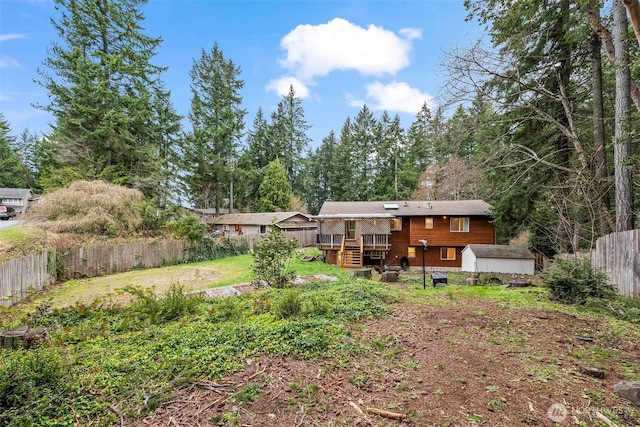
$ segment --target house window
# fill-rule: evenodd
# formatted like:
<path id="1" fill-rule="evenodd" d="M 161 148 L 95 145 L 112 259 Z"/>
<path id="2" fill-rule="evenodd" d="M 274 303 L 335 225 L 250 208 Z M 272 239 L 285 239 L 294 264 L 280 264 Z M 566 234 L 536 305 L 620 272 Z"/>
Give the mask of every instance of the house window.
<path id="1" fill-rule="evenodd" d="M 21 199 L 19 198 L 6 198 L 2 199 L 2 202 L 8 204 L 19 204 L 21 203 Z"/>
<path id="2" fill-rule="evenodd" d="M 425 219 L 425 229 L 433 229 L 433 225 L 434 225 L 432 217 L 428 217 L 426 218 Z"/>
<path id="3" fill-rule="evenodd" d="M 457 249 L 453 248 L 442 247 L 440 250 L 440 259 L 443 260 L 455 260 L 456 258 L 456 250 Z"/>
<path id="4" fill-rule="evenodd" d="M 415 258 L 416 256 L 416 248 L 414 247 L 408 247 L 408 258 Z"/>
<path id="5" fill-rule="evenodd" d="M 262 234 L 266 233 L 267 231 L 267 226 L 265 225 L 260 225 L 259 229 L 259 233 Z"/>
<path id="6" fill-rule="evenodd" d="M 402 230 L 402 219 L 400 218 L 394 218 L 390 220 L 390 226 L 391 230 Z"/>
<path id="7" fill-rule="evenodd" d="M 469 232 L 469 218 L 450 218 L 450 231 L 453 232 Z"/>

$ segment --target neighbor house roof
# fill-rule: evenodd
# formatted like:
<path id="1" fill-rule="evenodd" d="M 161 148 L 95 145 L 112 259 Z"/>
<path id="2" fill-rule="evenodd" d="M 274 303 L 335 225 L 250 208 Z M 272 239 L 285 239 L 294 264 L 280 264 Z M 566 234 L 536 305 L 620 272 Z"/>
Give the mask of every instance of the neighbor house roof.
<path id="1" fill-rule="evenodd" d="M 17 188 L 0 188 L 0 198 L 22 198 L 26 196 L 31 194 L 31 190 L 29 189 Z"/>
<path id="2" fill-rule="evenodd" d="M 433 216 L 447 215 L 452 216 L 485 216 L 490 215 L 490 205 L 482 200 L 433 201 L 417 201 L 325 201 L 317 217 L 318 219 L 327 218 L 368 217 Z"/>
<path id="3" fill-rule="evenodd" d="M 468 244 L 463 251 L 471 250 L 476 257 L 477 258 L 489 258 L 512 259 L 535 259 L 535 257 L 528 248 L 524 246 L 506 245 L 473 244 Z"/>
<path id="4" fill-rule="evenodd" d="M 212 222 L 213 224 L 242 225 L 269 225 L 282 223 L 297 216 L 310 222 L 313 221 L 311 217 L 305 214 L 298 212 L 269 212 L 267 213 L 244 213 L 228 214 L 215 218 Z"/>

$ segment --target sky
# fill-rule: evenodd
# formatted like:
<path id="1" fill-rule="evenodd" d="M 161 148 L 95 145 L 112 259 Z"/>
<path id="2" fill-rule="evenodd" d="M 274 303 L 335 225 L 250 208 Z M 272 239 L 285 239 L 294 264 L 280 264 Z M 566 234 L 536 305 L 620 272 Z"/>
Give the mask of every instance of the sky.
<path id="1" fill-rule="evenodd" d="M 187 117 L 191 97 L 189 71 L 204 49 L 208 54 L 216 43 L 226 59 L 234 62 L 241 70 L 239 77 L 245 84 L 241 93 L 246 111 L 246 130 L 250 130 L 258 108 L 268 119 L 292 83 L 296 94 L 301 99 L 306 121 L 311 127 L 307 133 L 315 149 L 332 130 L 338 135 L 347 118 L 354 118 L 365 103 L 378 119 L 383 111 L 399 116 L 403 127 L 408 128 L 425 101 L 431 108 L 443 105 L 446 81 L 445 73 L 441 65 L 445 59 L 444 52 L 474 44 L 482 35 L 482 28 L 474 21 L 467 22 L 463 0 L 161 0 L 151 0 L 140 9 L 145 19 L 141 22 L 144 34 L 163 39 L 152 64 L 169 68 L 162 76 L 178 114 Z M 59 17 L 51 0 L 0 0 L 0 111 L 8 122 L 13 136 L 26 129 L 39 135 L 50 131 L 54 118 L 32 105 L 49 103 L 46 90 L 36 82 L 52 42 L 58 38 L 50 21 Z M 191 127 L 184 119 L 185 130 Z"/>

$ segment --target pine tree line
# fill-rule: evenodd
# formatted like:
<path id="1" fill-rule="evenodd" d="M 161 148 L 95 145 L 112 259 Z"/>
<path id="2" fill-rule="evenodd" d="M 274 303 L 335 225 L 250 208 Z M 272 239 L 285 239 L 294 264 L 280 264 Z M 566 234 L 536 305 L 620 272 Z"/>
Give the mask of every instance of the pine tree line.
<path id="1" fill-rule="evenodd" d="M 600 18 L 596 3 L 580 0 L 510 2 L 506 0 L 466 0 L 469 17 L 487 25 L 492 44 L 447 51 L 448 97 L 438 109 L 424 105 L 407 128 L 401 126 L 399 117 L 383 112 L 377 118 L 366 104 L 354 117 L 347 117 L 338 132 L 331 131 L 317 147 L 311 147 L 303 104 L 292 87 L 269 116 L 259 109 L 250 127 L 245 124 L 246 111 L 243 107 L 241 69 L 225 56 L 217 44 L 194 60 L 191 72 L 190 130 L 184 130 L 162 81 L 163 68 L 150 65 L 161 40 L 141 34 L 141 0 L 94 0 L 83 2 L 55 0 L 61 16 L 54 23 L 60 39 L 52 44 L 40 82 L 50 93 L 51 104 L 42 107 L 56 117 L 52 133 L 42 138 L 25 131 L 18 137 L 12 136 L 7 122 L 0 116 L 0 186 L 29 186 L 38 191 L 58 187 L 79 179 L 98 179 L 137 188 L 163 208 L 179 201 L 197 208 L 222 209 L 232 208 L 242 211 L 298 210 L 316 214 L 325 200 L 484 199 L 491 203 L 501 237 L 529 236 L 529 245 L 546 253 L 571 252 L 592 246 L 599 235 L 636 225 L 638 192 L 638 145 L 633 141 L 639 113 L 621 101 L 635 96 L 637 46 L 630 47 L 630 83 L 624 83 L 618 61 L 609 47 L 617 37 L 607 32 L 608 19 Z"/>

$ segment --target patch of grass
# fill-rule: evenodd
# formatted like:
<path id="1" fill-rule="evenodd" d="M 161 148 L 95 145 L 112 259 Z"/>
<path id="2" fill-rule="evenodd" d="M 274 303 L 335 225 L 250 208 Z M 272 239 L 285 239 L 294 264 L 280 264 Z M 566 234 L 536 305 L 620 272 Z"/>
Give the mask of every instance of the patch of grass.
<path id="1" fill-rule="evenodd" d="M 262 391 L 262 387 L 258 384 L 253 382 L 252 383 L 246 384 L 240 391 L 236 393 L 235 398 L 236 402 L 246 403 L 253 402 L 257 401 Z"/>
<path id="2" fill-rule="evenodd" d="M 368 380 L 367 377 L 362 374 L 357 374 L 350 376 L 348 379 L 349 382 L 355 386 L 355 387 L 360 388 L 364 387 L 367 383 Z"/>
<path id="3" fill-rule="evenodd" d="M 37 228 L 20 225 L 13 226 L 0 229 L 0 250 L 0 263 L 36 252 L 42 252 L 46 246 L 47 240 L 44 236 L 54 236 L 50 233 L 46 234 L 41 230 Z"/>
<path id="4" fill-rule="evenodd" d="M 43 237 L 44 233 L 43 231 L 37 228 L 20 225 L 16 225 L 0 229 L 0 242 L 6 243 L 12 245 L 18 243 L 22 240 L 30 238 L 39 238 Z"/>
<path id="5" fill-rule="evenodd" d="M 245 358 L 262 354 L 308 358 L 324 357 L 339 364 L 367 350 L 350 336 L 345 323 L 387 313 L 387 304 L 397 298 L 387 285 L 374 281 L 354 281 L 350 276 L 337 281 L 318 282 L 285 290 L 297 292 L 303 308 L 308 300 L 323 300 L 327 309 L 311 312 L 303 310 L 296 315 L 282 318 L 275 313 L 275 302 L 281 297 L 283 290 L 274 289 L 223 299 L 204 299 L 185 296 L 175 283 L 172 295 L 164 296 L 141 290 L 134 296 L 137 302 L 130 305 L 79 304 L 44 311 L 30 320 L 33 327 L 46 327 L 50 334 L 50 346 L 28 352 L 0 350 L 0 387 L 11 387 L 1 391 L 0 425 L 75 425 L 76 418 L 100 427 L 117 423 L 117 417 L 109 408 L 109 402 L 118 402 L 118 409 L 132 418 L 143 416 L 166 400 L 175 391 L 198 379 L 217 379 L 240 369 Z M 248 402 L 259 397 L 262 390 L 259 385 L 247 384 L 234 398 L 239 402 Z M 47 363 L 37 363 L 37 370 L 32 369 L 35 362 L 25 359 L 27 354 L 45 359 Z M 368 379 L 363 375 L 354 375 L 351 381 L 363 387 Z M 255 310 L 258 300 L 271 302 L 266 310 Z M 315 386 L 310 385 L 304 394 L 312 400 Z M 16 318 L 23 316 L 12 310 Z"/>

